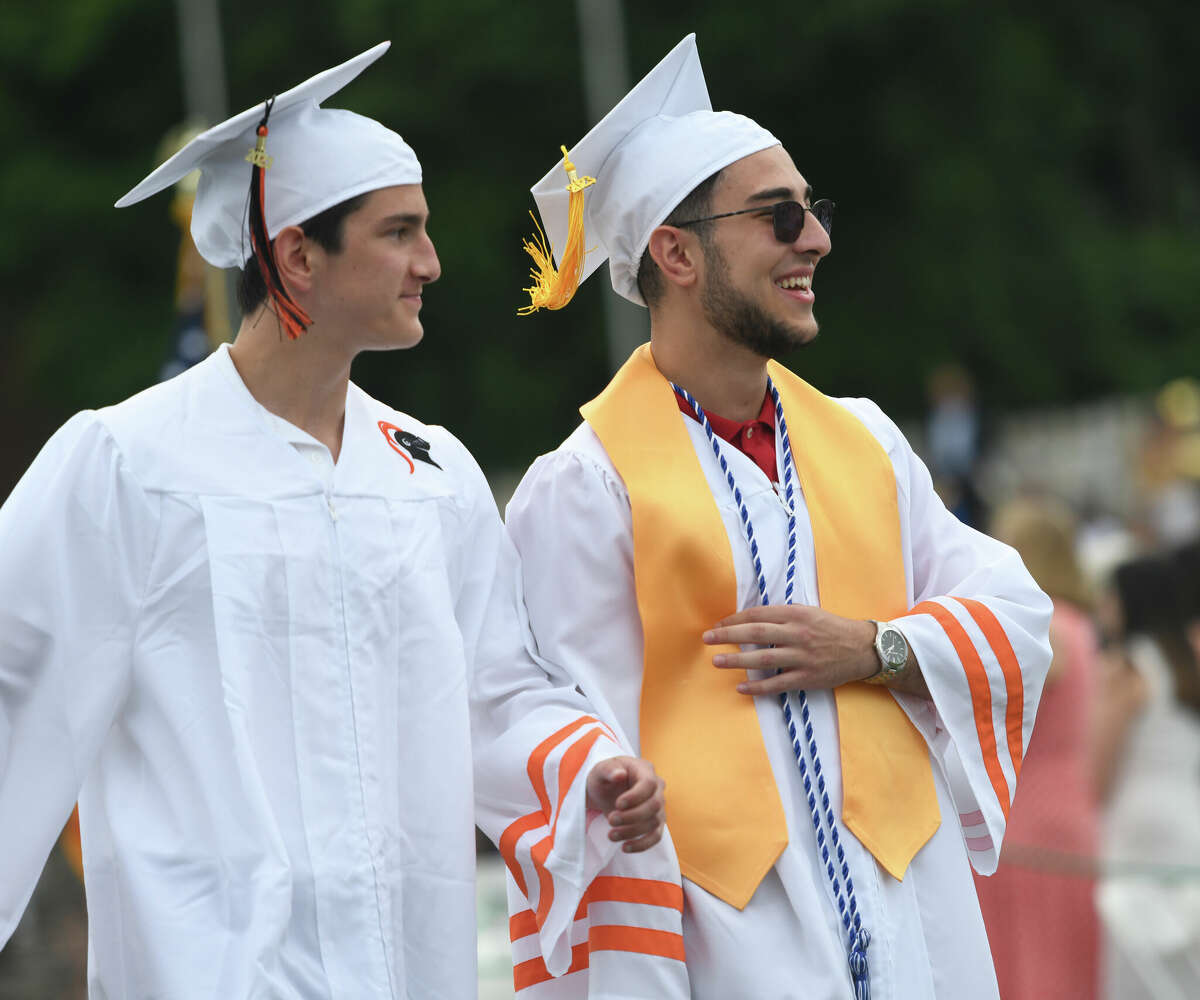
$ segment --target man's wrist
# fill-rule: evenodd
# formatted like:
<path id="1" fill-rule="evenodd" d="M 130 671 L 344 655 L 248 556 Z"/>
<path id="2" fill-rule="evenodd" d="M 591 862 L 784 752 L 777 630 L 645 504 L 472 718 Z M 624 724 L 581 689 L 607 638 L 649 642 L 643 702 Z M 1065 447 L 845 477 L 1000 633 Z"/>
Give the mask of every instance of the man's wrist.
<path id="1" fill-rule="evenodd" d="M 862 654 L 859 658 L 856 680 L 865 681 L 878 673 L 881 665 L 875 648 L 876 622 L 869 620 L 864 620 L 861 624 L 863 629 L 865 645 Z"/>

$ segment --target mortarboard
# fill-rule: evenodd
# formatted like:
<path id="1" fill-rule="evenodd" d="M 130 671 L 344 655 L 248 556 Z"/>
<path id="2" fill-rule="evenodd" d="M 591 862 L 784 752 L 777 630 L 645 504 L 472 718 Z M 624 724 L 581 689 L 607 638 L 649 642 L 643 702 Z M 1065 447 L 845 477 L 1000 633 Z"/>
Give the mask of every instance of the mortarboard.
<path id="1" fill-rule="evenodd" d="M 385 52 L 391 43 L 386 41 L 335 67 L 324 71 L 284 93 L 201 133 L 115 203 L 124 208 L 167 188 L 195 169 L 201 170 L 190 229 L 201 256 L 218 268 L 242 268 L 252 255 L 258 256 L 268 287 L 290 336 L 297 336 L 307 324 L 306 318 L 278 283 L 268 243 L 285 227 L 299 224 L 348 199 L 387 186 L 421 183 L 422 171 L 415 154 L 399 135 L 369 118 L 347 111 L 320 107 L 321 102 L 338 92 Z"/>
<path id="2" fill-rule="evenodd" d="M 635 281 L 639 264 L 652 232 L 697 185 L 727 165 L 780 142 L 751 119 L 731 112 L 713 112 L 693 34 L 687 35 L 576 145 L 531 189 L 549 245 L 525 242 L 535 264 L 530 304 L 520 311 L 524 314 L 540 308 L 558 309 L 568 303 L 576 288 L 607 258 L 614 290 L 636 304 L 645 305 Z M 549 253 L 560 263 L 555 271 Z"/>

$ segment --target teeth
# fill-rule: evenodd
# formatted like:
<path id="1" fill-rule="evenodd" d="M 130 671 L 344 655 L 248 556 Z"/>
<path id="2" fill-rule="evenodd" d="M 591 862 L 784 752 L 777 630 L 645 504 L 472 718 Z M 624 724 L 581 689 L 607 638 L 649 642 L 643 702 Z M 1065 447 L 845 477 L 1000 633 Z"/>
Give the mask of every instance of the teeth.
<path id="1" fill-rule="evenodd" d="M 786 278 L 775 283 L 780 287 L 786 289 L 803 289 L 808 290 L 811 286 L 811 275 Z"/>

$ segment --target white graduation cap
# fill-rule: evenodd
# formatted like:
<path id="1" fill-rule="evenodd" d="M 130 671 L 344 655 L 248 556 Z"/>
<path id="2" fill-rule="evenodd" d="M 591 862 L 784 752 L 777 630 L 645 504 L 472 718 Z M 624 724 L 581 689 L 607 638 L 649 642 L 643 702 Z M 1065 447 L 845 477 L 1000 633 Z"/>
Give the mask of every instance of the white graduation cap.
<path id="1" fill-rule="evenodd" d="M 399 135 L 373 120 L 348 111 L 320 108 L 320 103 L 339 91 L 385 52 L 391 44 L 385 41 L 336 67 L 324 71 L 275 98 L 270 112 L 265 150 L 271 164 L 266 171 L 262 203 L 269 240 L 285 227 L 300 223 L 348 199 L 387 186 L 421 183 L 422 171 L 415 154 Z M 200 254 L 217 268 L 241 268 L 252 254 L 247 208 L 253 168 L 246 155 L 256 147 L 256 129 L 266 107 L 262 103 L 200 134 L 115 203 L 124 208 L 167 188 L 198 167 L 201 172 L 192 215 L 191 232 Z"/>
<path id="2" fill-rule="evenodd" d="M 639 264 L 652 232 L 697 185 L 727 165 L 780 142 L 751 119 L 731 112 L 713 112 L 693 34 L 689 34 L 669 53 L 531 189 L 552 251 L 560 265 L 557 274 L 533 244 L 526 244 L 542 273 L 534 272 L 533 304 L 522 312 L 541 307 L 562 308 L 578 286 L 608 258 L 613 289 L 629 300 L 645 306 L 635 281 Z"/>

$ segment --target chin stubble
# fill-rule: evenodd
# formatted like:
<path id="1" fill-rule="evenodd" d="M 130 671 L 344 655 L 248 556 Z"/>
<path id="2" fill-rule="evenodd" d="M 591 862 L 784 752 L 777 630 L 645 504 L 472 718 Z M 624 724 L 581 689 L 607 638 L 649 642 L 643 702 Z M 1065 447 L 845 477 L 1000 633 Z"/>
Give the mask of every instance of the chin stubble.
<path id="1" fill-rule="evenodd" d="M 704 247 L 707 277 L 701 300 L 708 322 L 721 334 L 733 343 L 743 346 L 762 357 L 771 359 L 798 349 L 815 339 L 774 317 L 732 285 L 728 278 L 728 266 L 722 253 L 712 242 Z"/>

